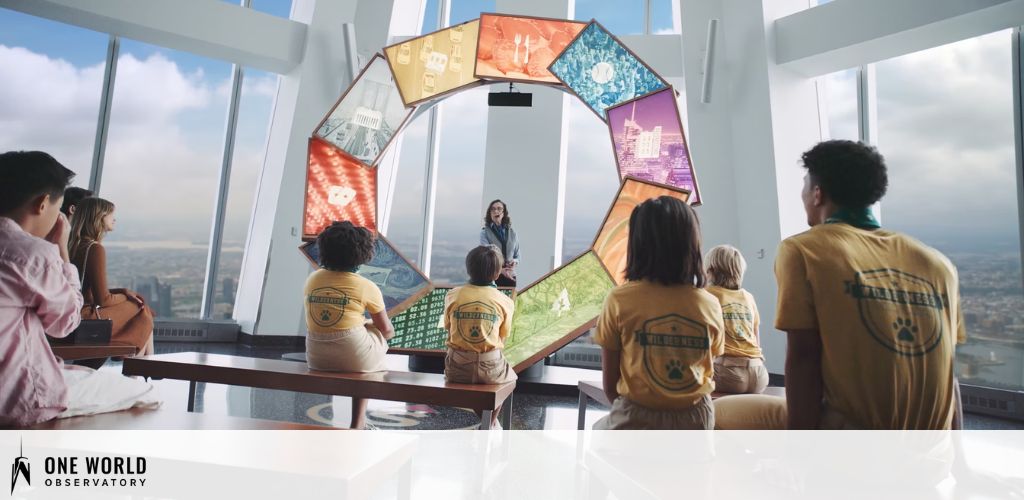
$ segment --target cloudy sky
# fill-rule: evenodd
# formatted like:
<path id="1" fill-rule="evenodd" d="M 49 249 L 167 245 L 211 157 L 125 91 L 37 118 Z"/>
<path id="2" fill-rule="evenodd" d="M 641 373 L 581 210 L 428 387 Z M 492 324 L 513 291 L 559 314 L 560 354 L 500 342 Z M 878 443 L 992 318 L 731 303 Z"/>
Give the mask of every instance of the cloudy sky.
<path id="1" fill-rule="evenodd" d="M 879 146 L 890 162 L 892 187 L 883 207 L 884 224 L 917 234 L 934 244 L 957 241 L 1016 248 L 1018 242 L 1013 154 L 1009 32 L 1002 32 L 878 63 Z M 112 238 L 206 241 L 220 161 L 230 64 L 126 40 L 122 43 L 101 194 L 119 204 L 120 229 Z M 88 184 L 107 36 L 0 9 L 0 67 L 8 69 L 0 82 L 0 149 L 46 149 L 79 174 L 76 184 Z M 438 244 L 473 242 L 478 224 L 486 128 L 486 87 L 456 95 L 445 101 L 435 239 Z M 617 186 L 607 129 L 581 103 L 571 100 L 567 202 L 566 206 L 566 248 L 579 250 L 593 234 L 604 213 L 593 210 L 591 200 L 611 198 Z M 251 70 L 246 73 L 228 214 L 227 241 L 241 241 L 244 237 L 277 76 Z M 406 129 L 390 234 L 417 234 L 420 228 L 426 120 L 424 116 Z M 834 137 L 856 137 L 856 107 L 852 71 L 829 76 L 829 113 Z M 618 35 L 641 31 L 640 9 L 622 1 L 577 0 L 577 19 L 596 18 Z M 455 0 L 452 21 L 459 22 L 493 9 L 494 1 Z M 655 1 L 655 30 L 667 30 L 668 0 Z M 286 17 L 289 0 L 264 0 L 256 3 Z M 414 255 L 415 241 L 404 237 L 403 247 Z"/>

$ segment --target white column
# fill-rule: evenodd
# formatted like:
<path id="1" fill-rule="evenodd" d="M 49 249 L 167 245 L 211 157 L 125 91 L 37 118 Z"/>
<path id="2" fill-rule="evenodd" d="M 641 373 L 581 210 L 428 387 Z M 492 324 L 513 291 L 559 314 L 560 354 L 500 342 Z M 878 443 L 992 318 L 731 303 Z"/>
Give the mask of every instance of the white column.
<path id="1" fill-rule="evenodd" d="M 806 0 L 774 0 L 762 3 L 745 0 L 681 0 L 682 26 L 691 153 L 706 201 L 698 210 L 703 224 L 705 249 L 720 243 L 732 243 L 746 255 L 749 266 L 743 286 L 756 297 L 761 317 L 761 338 L 769 371 L 782 374 L 785 360 L 785 337 L 773 329 L 777 293 L 773 264 L 777 247 L 782 238 L 807 228 L 800 198 L 803 171 L 799 162 L 799 155 L 820 139 L 817 95 L 813 81 L 776 65 L 772 39 L 774 20 L 807 7 Z M 720 19 L 713 99 L 709 105 L 700 102 L 701 72 L 708 18 Z"/>
<path id="2" fill-rule="evenodd" d="M 525 286 L 561 264 L 565 183 L 567 158 L 567 121 L 569 96 L 561 91 L 539 86 L 515 84 L 520 91 L 533 93 L 533 106 L 528 108 L 504 107 L 490 107 L 488 117 L 483 194 L 480 211 L 481 215 L 491 200 L 499 198 L 507 202 L 520 243 L 521 261 L 517 270 L 519 286 Z M 574 12 L 574 0 L 496 0 L 497 12 L 555 18 L 572 19 Z M 491 91 L 507 91 L 507 84 L 493 86 Z"/>

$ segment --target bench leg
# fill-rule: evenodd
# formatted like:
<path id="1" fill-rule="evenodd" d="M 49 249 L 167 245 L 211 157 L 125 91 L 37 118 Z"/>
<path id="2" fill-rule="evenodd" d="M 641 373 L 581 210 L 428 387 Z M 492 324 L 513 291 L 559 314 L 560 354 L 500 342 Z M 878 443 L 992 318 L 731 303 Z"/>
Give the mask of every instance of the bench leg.
<path id="1" fill-rule="evenodd" d="M 189 381 L 189 391 L 187 405 L 187 412 L 194 412 L 196 392 L 197 381 Z"/>
<path id="2" fill-rule="evenodd" d="M 582 391 L 579 392 L 578 411 L 578 419 L 577 430 L 585 430 L 586 413 L 589 397 Z"/>
<path id="3" fill-rule="evenodd" d="M 483 410 L 481 415 L 481 419 L 479 429 L 482 430 L 489 430 L 491 426 L 491 422 L 492 418 L 493 410 Z"/>
<path id="4" fill-rule="evenodd" d="M 499 416 L 499 420 L 504 430 L 511 430 L 512 415 L 513 403 L 513 398 L 514 394 L 510 394 L 506 400 L 503 404 L 502 410 Z"/>

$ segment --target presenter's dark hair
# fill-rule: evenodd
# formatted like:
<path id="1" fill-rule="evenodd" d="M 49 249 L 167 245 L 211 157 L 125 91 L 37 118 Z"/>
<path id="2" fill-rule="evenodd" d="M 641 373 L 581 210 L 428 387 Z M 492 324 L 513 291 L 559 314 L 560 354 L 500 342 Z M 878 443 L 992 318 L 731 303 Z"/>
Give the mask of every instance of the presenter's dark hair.
<path id="1" fill-rule="evenodd" d="M 487 205 L 483 219 L 484 219 L 484 227 L 487 227 L 491 223 L 490 214 L 491 207 L 496 203 L 501 203 L 503 208 L 503 217 L 501 223 L 502 226 L 511 226 L 511 221 L 508 204 L 499 199 L 495 199 Z"/>
<path id="2" fill-rule="evenodd" d="M 626 280 L 646 280 L 666 285 L 690 284 L 703 288 L 706 278 L 703 270 L 699 219 L 689 205 L 669 195 L 644 201 L 634 209 L 630 215 L 626 271 Z"/>
<path id="3" fill-rule="evenodd" d="M 502 255 L 496 246 L 492 245 L 482 245 L 473 249 L 467 254 L 465 262 L 467 272 L 470 278 L 470 283 L 475 284 L 486 284 L 497 279 L 504 263 Z"/>
<path id="4" fill-rule="evenodd" d="M 356 267 L 370 261 L 374 254 L 374 246 L 375 238 L 373 233 L 365 227 L 356 226 L 347 221 L 333 223 L 322 231 L 317 238 L 321 267 L 333 271 L 351 271 Z"/>
<path id="5" fill-rule="evenodd" d="M 51 202 L 58 200 L 62 197 L 65 189 L 75 174 L 45 152 L 37 151 L 13 151 L 0 154 L 0 214 L 10 213 L 40 195 L 50 195 Z"/>
<path id="6" fill-rule="evenodd" d="M 885 195 L 888 186 L 887 169 L 883 156 L 874 147 L 858 142 L 843 140 L 832 140 L 819 143 L 802 155 L 803 165 L 808 171 L 812 185 L 817 185 L 837 206 L 849 208 L 860 208 L 869 206 L 880 200 Z"/>
<path id="7" fill-rule="evenodd" d="M 66 216 L 70 216 L 70 207 L 77 207 L 78 203 L 85 198 L 93 196 L 93 192 L 87 189 L 78 187 L 67 187 L 64 192 L 64 198 L 61 210 Z"/>

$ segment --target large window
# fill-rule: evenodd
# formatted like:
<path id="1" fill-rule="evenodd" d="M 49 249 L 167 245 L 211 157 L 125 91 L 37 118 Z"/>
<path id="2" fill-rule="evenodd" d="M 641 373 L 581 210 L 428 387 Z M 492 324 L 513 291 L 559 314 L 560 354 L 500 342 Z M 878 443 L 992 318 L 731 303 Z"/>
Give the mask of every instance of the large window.
<path id="1" fill-rule="evenodd" d="M 76 173 L 74 185 L 86 187 L 89 183 L 108 42 L 107 35 L 0 8 L 0 66 L 3 70 L 0 79 L 0 152 L 12 150 L 41 150 L 47 152 Z"/>
<path id="2" fill-rule="evenodd" d="M 226 201 L 222 245 L 219 255 L 217 272 L 213 281 L 213 310 L 209 313 L 212 319 L 230 319 L 232 314 L 245 244 L 253 208 L 256 185 L 264 161 L 267 135 L 275 96 L 278 86 L 278 75 L 261 71 L 246 69 L 243 74 L 228 194 Z"/>
<path id="3" fill-rule="evenodd" d="M 423 265 L 420 254 L 424 224 L 424 187 L 426 175 L 428 147 L 429 115 L 422 115 L 408 125 L 394 144 L 401 144 L 400 157 L 395 175 L 395 188 L 391 203 L 390 219 L 386 236 L 398 249 L 403 255 L 418 265 Z"/>
<path id="4" fill-rule="evenodd" d="M 1024 389 L 1024 291 L 1022 287 L 1017 188 L 1015 165 L 1011 62 L 1011 31 L 1003 31 L 877 63 L 879 147 L 889 163 L 890 189 L 883 201 L 883 223 L 889 228 L 908 232 L 945 253 L 959 269 L 963 309 L 969 338 L 967 345 L 958 347 L 957 366 L 962 383 L 1016 390 Z"/>
<path id="5" fill-rule="evenodd" d="M 825 114 L 828 126 L 827 138 L 832 139 L 859 140 L 858 122 L 859 118 L 858 107 L 858 69 L 850 69 L 830 74 L 823 77 L 819 80 L 819 92 L 823 92 L 824 96 Z"/>
<path id="6" fill-rule="evenodd" d="M 479 229 L 482 225 L 483 212 L 481 207 L 488 115 L 487 97 L 488 87 L 480 87 L 471 90 L 463 91 L 445 100 L 441 123 L 440 158 L 437 173 L 437 199 L 435 207 L 434 230 L 431 263 L 431 277 L 434 281 L 461 284 L 467 279 L 465 271 L 465 257 L 467 252 L 479 244 Z M 510 212 L 514 213 L 514 207 L 510 207 Z"/>
<path id="7" fill-rule="evenodd" d="M 197 318 L 200 313 L 213 208 L 223 152 L 225 120 L 230 89 L 230 64 L 123 39 L 114 89 L 108 141 L 100 195 L 118 205 L 118 227 L 108 238 L 108 278 L 112 287 L 130 287 L 145 295 L 159 317 Z"/>
<path id="8" fill-rule="evenodd" d="M 592 19 L 596 20 L 613 34 L 618 36 L 627 35 L 644 34 L 645 0 L 575 0 L 575 19 L 586 22 Z"/>
<path id="9" fill-rule="evenodd" d="M 565 196 L 562 262 L 567 262 L 590 247 L 619 187 L 618 173 L 607 125 L 576 97 L 569 98 L 566 185 Z"/>

